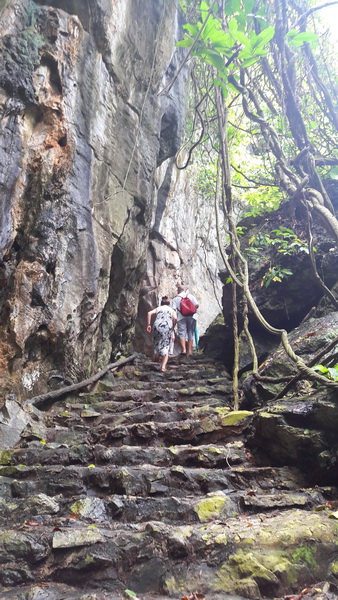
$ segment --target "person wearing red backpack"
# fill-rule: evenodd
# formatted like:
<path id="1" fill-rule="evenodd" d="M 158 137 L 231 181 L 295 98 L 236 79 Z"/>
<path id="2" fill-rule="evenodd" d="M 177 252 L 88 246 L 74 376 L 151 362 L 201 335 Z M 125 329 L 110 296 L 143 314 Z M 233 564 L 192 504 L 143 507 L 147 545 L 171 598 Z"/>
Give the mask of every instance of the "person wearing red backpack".
<path id="1" fill-rule="evenodd" d="M 194 333 L 196 325 L 196 321 L 193 316 L 196 312 L 199 306 L 199 305 L 195 297 L 187 291 L 185 289 L 182 285 L 177 285 L 177 296 L 175 296 L 172 302 L 172 308 L 177 311 L 177 327 L 179 340 L 181 351 L 181 355 L 186 355 L 191 356 L 192 352 Z"/>

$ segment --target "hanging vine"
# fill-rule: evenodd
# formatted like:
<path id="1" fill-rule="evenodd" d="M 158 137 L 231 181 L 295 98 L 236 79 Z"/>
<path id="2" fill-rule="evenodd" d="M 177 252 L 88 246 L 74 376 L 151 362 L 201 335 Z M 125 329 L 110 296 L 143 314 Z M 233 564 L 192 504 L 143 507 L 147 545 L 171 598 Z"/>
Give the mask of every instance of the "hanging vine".
<path id="1" fill-rule="evenodd" d="M 253 374 L 260 379 L 256 353 L 248 324 L 248 308 L 267 332 L 279 337 L 287 355 L 296 365 L 300 375 L 327 385 L 337 386 L 304 363 L 291 347 L 286 330 L 276 328 L 269 324 L 258 309 L 249 286 L 249 267 L 242 251 L 236 226 L 229 142 L 230 129 L 247 132 L 251 137 L 251 142 L 265 149 L 263 176 L 268 185 L 279 188 L 289 198 L 292 211 L 298 207 L 306 211 L 310 262 L 315 279 L 337 310 L 338 300 L 322 281 L 317 271 L 313 251 L 312 220 L 317 216 L 329 235 L 338 245 L 338 222 L 322 180 L 321 169 L 338 163 L 337 115 L 338 106 L 320 74 L 321 55 L 316 56 L 318 34 L 307 30 L 308 20 L 322 7 L 310 8 L 306 3 L 298 4 L 289 0 L 275 0 L 273 5 L 263 0 L 233 0 L 212 2 L 187 0 L 181 3 L 183 10 L 190 14 L 191 20 L 184 26 L 186 33 L 179 46 L 188 48 L 188 56 L 194 76 L 194 92 L 198 96 L 198 71 L 203 65 L 203 81 L 200 87 L 200 97 L 195 103 L 195 123 L 199 123 L 197 139 L 191 144 L 188 159 L 183 167 L 187 166 L 195 150 L 202 142 L 212 149 L 219 166 L 215 198 L 217 236 L 222 258 L 232 280 L 234 357 L 233 378 L 234 408 L 238 407 L 239 398 L 238 383 L 239 345 L 238 310 L 238 289 L 244 295 L 242 317 L 252 356 Z M 322 135 L 313 128 L 304 100 L 305 92 L 314 104 L 323 108 L 326 132 L 325 143 Z M 230 241 L 227 249 L 221 232 L 219 209 L 221 203 Z M 245 125 L 228 126 L 230 110 Z M 244 179 L 255 183 L 257 178 L 243 172 Z M 234 168 L 237 177 L 241 176 L 241 168 Z"/>

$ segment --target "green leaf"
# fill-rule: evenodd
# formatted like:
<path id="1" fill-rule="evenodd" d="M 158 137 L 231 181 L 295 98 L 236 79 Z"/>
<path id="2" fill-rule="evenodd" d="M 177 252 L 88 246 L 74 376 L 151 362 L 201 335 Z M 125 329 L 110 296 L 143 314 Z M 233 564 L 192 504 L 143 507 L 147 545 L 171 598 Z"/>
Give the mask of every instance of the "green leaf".
<path id="1" fill-rule="evenodd" d="M 255 4 L 255 0 L 244 0 L 244 9 L 246 13 L 247 14 L 251 13 Z"/>
<path id="2" fill-rule="evenodd" d="M 196 26 L 189 24 L 185 24 L 183 27 L 183 29 L 186 29 L 189 33 L 190 35 L 194 37 L 198 34 L 199 30 L 200 29 Z"/>
<path id="3" fill-rule="evenodd" d="M 202 0 L 199 9 L 200 14 L 201 12 L 202 22 L 204 22 L 207 17 L 208 13 L 210 9 L 209 5 L 204 1 L 206 0 Z"/>
<path id="4" fill-rule="evenodd" d="M 216 19 L 211 16 L 209 16 L 209 18 L 203 30 L 202 31 L 201 36 L 204 41 L 210 40 L 212 43 L 214 35 L 216 35 L 220 28 L 220 22 Z"/>
<path id="5" fill-rule="evenodd" d="M 202 49 L 201 51 L 196 52 L 196 55 L 199 55 L 203 57 L 206 62 L 215 66 L 218 71 L 223 72 L 225 67 L 224 61 L 222 57 L 217 53 L 211 50 L 206 49 Z"/>
<path id="6" fill-rule="evenodd" d="M 286 35 L 289 41 L 289 45 L 292 47 L 302 46 L 304 42 L 305 43 L 309 43 L 314 42 L 318 40 L 318 36 L 316 34 L 309 32 L 305 32 L 297 33 L 297 30 L 294 29 L 289 31 Z"/>
<path id="7" fill-rule="evenodd" d="M 273 37 L 275 33 L 275 29 L 273 26 L 269 26 L 258 34 L 258 35 L 254 37 L 256 38 L 251 40 L 251 46 L 253 50 L 259 48 L 257 47 L 262 47 L 268 43 Z"/>
<path id="8" fill-rule="evenodd" d="M 234 13 L 240 11 L 241 5 L 240 0 L 227 0 L 227 1 L 224 8 L 224 12 L 226 15 L 230 15 Z"/>
<path id="9" fill-rule="evenodd" d="M 328 368 L 320 364 L 318 365 L 312 366 L 313 370 L 318 371 L 323 373 L 327 373 L 328 372 Z"/>
<path id="10" fill-rule="evenodd" d="M 241 43 L 245 46 L 247 47 L 250 46 L 250 41 L 247 37 L 243 32 L 237 30 L 237 31 L 232 32 L 232 34 L 236 41 L 240 42 Z"/>
<path id="11" fill-rule="evenodd" d="M 237 32 L 238 28 L 237 20 L 234 18 L 232 19 L 231 19 L 228 25 L 229 32 L 233 35 Z"/>
<path id="12" fill-rule="evenodd" d="M 184 39 L 180 41 L 175 44 L 178 47 L 187 47 L 187 48 L 192 46 L 194 42 L 194 41 L 192 38 L 186 37 Z"/>
<path id="13" fill-rule="evenodd" d="M 252 65 L 253 64 L 259 61 L 259 57 L 252 57 L 245 60 L 241 63 L 241 67 L 244 68 L 245 68 Z"/>
<path id="14" fill-rule="evenodd" d="M 137 597 L 136 593 L 128 589 L 127 589 L 125 590 L 124 591 L 124 596 L 125 594 L 128 598 L 132 598 L 136 600 L 137 598 Z"/>
<path id="15" fill-rule="evenodd" d="M 238 54 L 238 58 L 242 58 L 245 59 L 250 58 L 252 57 L 252 53 L 250 49 L 251 48 L 245 48 Z"/>
<path id="16" fill-rule="evenodd" d="M 228 83 L 228 88 L 235 92 L 237 93 L 235 94 L 238 94 L 238 90 L 236 89 L 234 85 L 229 82 Z"/>
<path id="17" fill-rule="evenodd" d="M 221 52 L 227 53 L 231 52 L 234 47 L 234 43 L 233 38 L 222 30 L 218 30 L 213 32 L 212 37 L 210 40 L 213 47 Z"/>
<path id="18" fill-rule="evenodd" d="M 240 12 L 236 17 L 237 23 L 238 23 L 238 27 L 243 31 L 244 31 L 247 25 L 247 17 L 245 13 L 246 12 L 241 11 Z"/>

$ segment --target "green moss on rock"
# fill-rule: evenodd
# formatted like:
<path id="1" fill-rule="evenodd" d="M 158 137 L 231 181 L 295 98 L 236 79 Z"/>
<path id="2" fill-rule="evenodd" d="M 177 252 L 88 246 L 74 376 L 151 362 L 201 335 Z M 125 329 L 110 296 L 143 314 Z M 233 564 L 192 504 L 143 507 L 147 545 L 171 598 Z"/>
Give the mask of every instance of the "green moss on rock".
<path id="1" fill-rule="evenodd" d="M 216 408 L 215 409 L 215 413 L 219 414 L 222 417 L 227 416 L 230 411 L 230 408 L 228 407 L 218 407 Z"/>
<path id="2" fill-rule="evenodd" d="M 4 466 L 5 465 L 9 465 L 11 462 L 11 451 L 9 450 L 3 450 L 1 451 L 0 452 L 0 465 Z"/>
<path id="3" fill-rule="evenodd" d="M 271 587 L 278 587 L 278 579 L 271 570 L 266 568 L 256 557 L 253 553 L 245 553 L 240 551 L 237 553 L 229 556 L 227 562 L 222 564 L 221 568 L 216 572 L 217 580 L 215 583 L 215 591 L 231 592 L 238 589 L 238 583 L 244 580 L 258 582 L 264 582 L 271 585 Z"/>
<path id="4" fill-rule="evenodd" d="M 225 426 L 231 426 L 238 425 L 242 423 L 247 419 L 253 415 L 253 412 L 249 411 L 233 411 L 223 417 L 222 418 L 222 425 Z"/>
<path id="5" fill-rule="evenodd" d="M 213 495 L 215 496 L 208 497 L 200 501 L 195 505 L 194 509 L 197 514 L 200 521 L 203 522 L 211 520 L 220 517 L 226 504 L 226 497 L 222 495 Z"/>
<path id="6" fill-rule="evenodd" d="M 331 573 L 337 578 L 338 578 L 338 561 L 334 561 L 336 562 L 331 563 L 330 568 Z"/>
<path id="7" fill-rule="evenodd" d="M 316 548 L 308 546 L 303 545 L 305 546 L 300 546 L 293 551 L 291 555 L 291 561 L 294 563 L 305 563 L 313 570 L 316 568 L 317 562 L 315 558 L 316 552 Z"/>

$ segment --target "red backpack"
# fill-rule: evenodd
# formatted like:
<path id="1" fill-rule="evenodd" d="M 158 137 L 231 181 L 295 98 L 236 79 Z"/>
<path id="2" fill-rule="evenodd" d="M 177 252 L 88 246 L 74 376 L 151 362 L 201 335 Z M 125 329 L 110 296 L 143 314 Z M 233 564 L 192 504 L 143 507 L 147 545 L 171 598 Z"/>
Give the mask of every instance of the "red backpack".
<path id="1" fill-rule="evenodd" d="M 194 303 L 186 296 L 181 299 L 180 306 L 180 311 L 183 316 L 191 316 L 195 314 L 196 310 Z"/>

